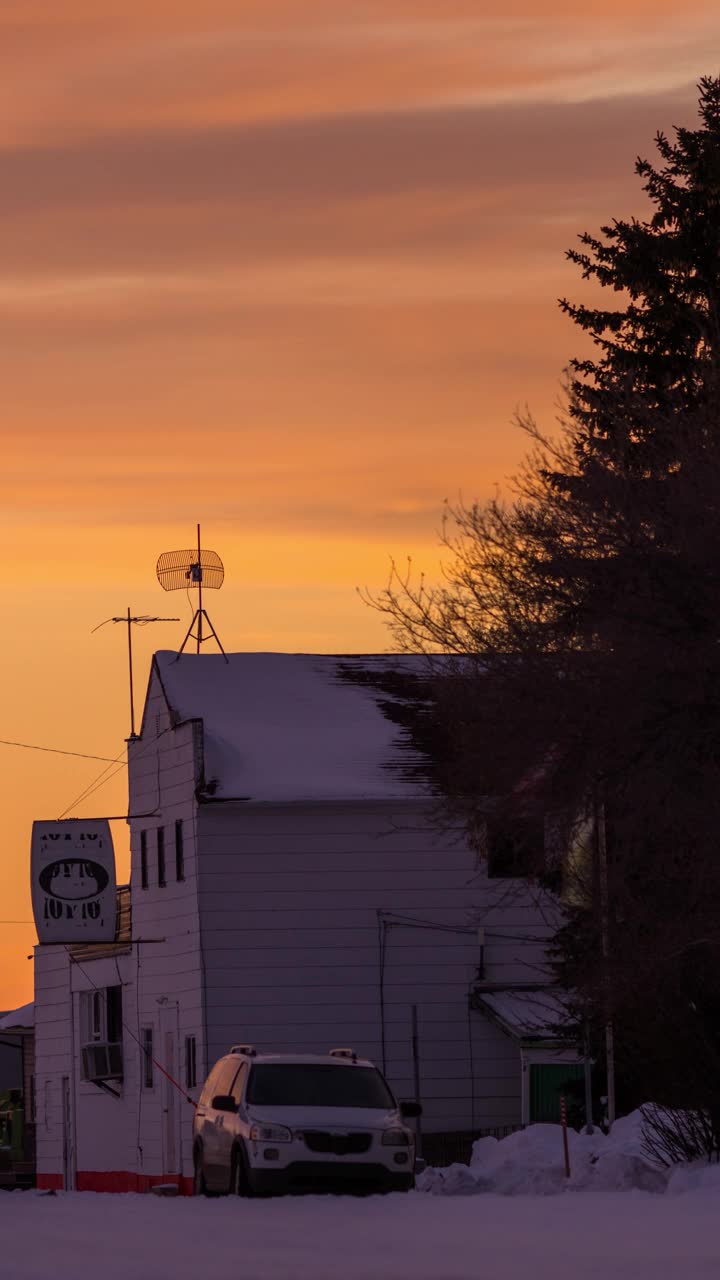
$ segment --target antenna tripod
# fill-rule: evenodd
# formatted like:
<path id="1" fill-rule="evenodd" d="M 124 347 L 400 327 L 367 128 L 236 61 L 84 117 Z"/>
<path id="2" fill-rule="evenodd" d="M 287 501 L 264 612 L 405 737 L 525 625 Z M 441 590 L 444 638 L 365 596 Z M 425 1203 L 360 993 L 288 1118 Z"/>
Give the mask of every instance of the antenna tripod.
<path id="1" fill-rule="evenodd" d="M 225 651 L 206 610 L 199 606 L 195 611 L 188 630 L 178 651 L 176 662 L 184 651 L 189 639 L 194 639 L 197 643 L 197 653 L 200 653 L 202 643 L 213 637 L 226 661 L 228 661 Z M 203 636 L 202 629 L 202 620 L 204 616 L 211 635 Z M 192 630 L 197 623 L 197 631 Z"/>

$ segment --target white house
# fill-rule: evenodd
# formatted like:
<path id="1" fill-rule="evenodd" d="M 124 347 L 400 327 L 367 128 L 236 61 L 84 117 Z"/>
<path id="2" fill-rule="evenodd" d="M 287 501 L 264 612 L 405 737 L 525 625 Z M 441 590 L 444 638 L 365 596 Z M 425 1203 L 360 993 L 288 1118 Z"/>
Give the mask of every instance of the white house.
<path id="1" fill-rule="evenodd" d="M 546 1042 L 542 1018 L 522 1016 L 522 1006 L 543 983 L 543 945 L 556 919 L 518 880 L 490 879 L 460 834 L 437 829 L 434 799 L 412 773 L 410 746 L 374 691 L 345 679 L 349 669 L 417 663 L 412 659 L 269 654 L 195 655 L 162 652 L 153 661 L 140 736 L 128 742 L 131 883 L 118 893 L 121 907 L 116 943 L 36 948 L 36 1128 L 38 1185 L 114 1190 L 141 1189 L 162 1181 L 189 1191 L 192 1179 L 191 1108 L 209 1067 L 234 1042 L 253 1043 L 268 1051 L 316 1051 L 347 1044 L 381 1064 L 397 1096 L 414 1097 L 418 1078 L 425 1140 L 515 1126 L 533 1118 L 531 1074 L 577 1059 Z"/>

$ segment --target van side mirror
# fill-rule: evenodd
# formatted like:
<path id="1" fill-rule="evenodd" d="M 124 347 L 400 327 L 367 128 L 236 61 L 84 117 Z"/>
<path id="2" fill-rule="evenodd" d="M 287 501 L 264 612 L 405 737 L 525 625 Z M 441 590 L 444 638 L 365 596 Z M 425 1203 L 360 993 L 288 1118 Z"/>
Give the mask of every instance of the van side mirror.
<path id="1" fill-rule="evenodd" d="M 413 1101 L 402 1101 L 399 1105 L 400 1113 L 403 1118 L 410 1119 L 419 1118 L 422 1114 L 422 1106 L 419 1102 Z"/>
<path id="2" fill-rule="evenodd" d="M 225 1112 L 236 1112 L 238 1108 L 234 1098 L 230 1095 L 217 1095 L 212 1099 L 211 1106 L 212 1109 Z"/>

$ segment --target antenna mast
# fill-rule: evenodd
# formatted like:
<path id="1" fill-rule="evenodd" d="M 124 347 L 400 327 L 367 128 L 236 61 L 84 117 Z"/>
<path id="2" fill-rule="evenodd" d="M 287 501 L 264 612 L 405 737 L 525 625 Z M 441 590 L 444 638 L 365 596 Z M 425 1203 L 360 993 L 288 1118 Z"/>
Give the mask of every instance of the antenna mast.
<path id="1" fill-rule="evenodd" d="M 196 640 L 196 652 L 200 654 L 202 644 L 213 637 L 227 663 L 228 658 L 206 610 L 203 606 L 202 586 L 219 590 L 224 580 L 224 565 L 215 551 L 202 550 L 200 524 L 197 524 L 197 547 L 193 549 L 162 553 L 157 561 L 156 573 L 161 586 L 167 591 L 182 589 L 189 590 L 195 588 L 198 592 L 198 604 L 175 660 L 179 660 L 190 638 Z M 207 624 L 210 635 L 203 635 L 203 618 Z"/>
<path id="2" fill-rule="evenodd" d="M 174 621 L 180 620 L 176 618 L 163 618 L 144 615 L 138 616 L 132 616 L 130 607 L 128 606 L 126 615 L 111 617 L 93 629 L 93 633 L 109 622 L 116 623 L 126 623 L 128 630 L 129 689 L 130 705 L 130 718 L 131 722 L 130 735 L 130 741 L 137 737 L 135 730 L 133 666 L 132 639 L 132 624 L 145 625 L 152 623 Z"/>

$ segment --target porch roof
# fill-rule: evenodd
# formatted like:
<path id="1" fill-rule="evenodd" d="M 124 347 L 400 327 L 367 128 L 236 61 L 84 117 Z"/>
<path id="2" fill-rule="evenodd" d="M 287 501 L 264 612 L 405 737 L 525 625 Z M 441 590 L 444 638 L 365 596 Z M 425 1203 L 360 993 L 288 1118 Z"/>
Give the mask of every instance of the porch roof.
<path id="1" fill-rule="evenodd" d="M 568 1020 L 567 993 L 557 988 L 544 987 L 529 989 L 516 988 L 499 991 L 475 991 L 474 1006 L 496 1023 L 507 1034 L 519 1042 L 530 1042 L 545 1041 L 562 1042 L 570 1037 L 563 1037 L 560 1029 Z"/>

